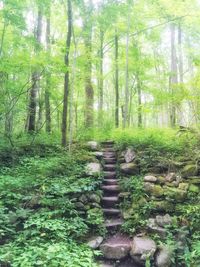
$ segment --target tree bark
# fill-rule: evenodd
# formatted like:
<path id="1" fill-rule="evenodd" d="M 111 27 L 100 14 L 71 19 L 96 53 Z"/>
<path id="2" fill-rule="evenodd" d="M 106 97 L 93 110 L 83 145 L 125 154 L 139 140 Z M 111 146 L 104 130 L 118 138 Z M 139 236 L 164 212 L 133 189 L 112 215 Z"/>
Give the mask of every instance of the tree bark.
<path id="1" fill-rule="evenodd" d="M 99 126 L 103 125 L 102 124 L 103 102 L 104 98 L 103 100 L 104 93 L 103 95 L 103 49 L 104 37 L 104 33 L 100 28 L 100 40 L 99 57 L 99 88 L 99 116 L 98 122 L 99 120 Z"/>
<path id="2" fill-rule="evenodd" d="M 119 126 L 119 68 L 118 64 L 119 50 L 119 46 L 118 42 L 119 40 L 117 31 L 115 31 L 115 127 L 118 128 Z"/>
<path id="3" fill-rule="evenodd" d="M 50 101 L 50 97 L 51 79 L 51 74 L 48 70 L 47 72 L 46 84 L 45 93 L 45 112 L 46 128 L 46 132 L 49 133 L 51 132 L 51 112 Z M 51 54 L 51 45 L 50 41 L 51 27 L 51 23 L 50 19 L 51 13 L 51 7 L 49 7 L 48 14 L 47 13 L 46 28 L 46 37 L 47 53 L 49 58 Z"/>
<path id="4" fill-rule="evenodd" d="M 84 30 L 83 28 L 84 35 L 85 53 L 86 57 L 85 68 L 85 99 L 86 97 L 85 104 L 85 125 L 87 128 L 91 128 L 93 126 L 94 122 L 94 92 L 91 79 L 92 79 L 92 57 L 91 59 L 92 53 L 92 21 L 91 21 L 93 5 L 91 0 L 88 7 L 86 7 L 86 12 L 84 20 Z"/>
<path id="5" fill-rule="evenodd" d="M 36 129 L 36 118 L 37 100 L 37 94 L 39 89 L 38 86 L 39 77 L 39 73 L 38 71 L 34 71 L 32 74 L 32 87 L 30 91 L 29 104 L 28 110 L 29 114 L 28 121 L 28 132 L 30 133 L 35 131 Z M 42 13 L 40 9 L 38 11 L 37 25 L 36 38 L 36 43 L 35 52 L 37 52 L 39 48 L 41 43 L 42 31 Z"/>
<path id="6" fill-rule="evenodd" d="M 139 128 L 142 127 L 142 104 L 141 89 L 141 82 L 138 74 L 137 77 L 137 86 L 138 102 L 138 126 Z"/>
<path id="7" fill-rule="evenodd" d="M 174 127 L 175 127 L 176 123 L 176 106 L 174 96 L 174 88 L 177 84 L 178 83 L 177 70 L 177 61 L 175 43 L 175 25 L 173 24 L 172 23 L 170 28 L 171 30 L 171 67 L 170 84 L 170 89 L 172 98 L 171 101 L 171 113 L 170 118 L 171 126 Z"/>
<path id="8" fill-rule="evenodd" d="M 64 85 L 64 90 L 63 105 L 62 124 L 62 146 L 64 146 L 64 148 L 67 144 L 67 124 L 68 106 L 69 87 L 69 55 L 71 43 L 72 29 L 72 11 L 71 0 L 69 0 L 67 1 L 68 11 L 68 30 L 66 44 L 66 45 L 65 64 L 67 69 L 65 74 Z"/>
<path id="9" fill-rule="evenodd" d="M 125 82 L 125 97 L 124 114 L 123 127 L 124 129 L 127 125 L 128 117 L 128 112 L 129 94 L 129 41 L 130 23 L 130 18 L 129 5 L 127 0 L 128 15 L 127 18 L 127 29 L 126 46 L 126 67 Z"/>

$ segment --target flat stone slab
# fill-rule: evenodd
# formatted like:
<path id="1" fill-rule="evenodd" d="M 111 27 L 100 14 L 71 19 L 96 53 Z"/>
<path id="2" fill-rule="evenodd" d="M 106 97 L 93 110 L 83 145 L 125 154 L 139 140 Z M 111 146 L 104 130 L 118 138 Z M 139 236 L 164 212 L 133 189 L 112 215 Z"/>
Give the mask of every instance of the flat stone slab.
<path id="1" fill-rule="evenodd" d="M 106 259 L 111 259 L 118 260 L 123 258 L 127 256 L 131 248 L 131 242 L 129 238 L 127 236 L 119 234 L 115 234 L 117 235 L 111 237 L 106 240 L 101 244 L 100 248 L 103 254 Z"/>
<path id="2" fill-rule="evenodd" d="M 117 219 L 107 219 L 105 222 L 106 229 L 107 228 L 111 228 L 121 226 L 123 223 L 124 222 L 123 219 L 119 218 L 115 218 Z"/>

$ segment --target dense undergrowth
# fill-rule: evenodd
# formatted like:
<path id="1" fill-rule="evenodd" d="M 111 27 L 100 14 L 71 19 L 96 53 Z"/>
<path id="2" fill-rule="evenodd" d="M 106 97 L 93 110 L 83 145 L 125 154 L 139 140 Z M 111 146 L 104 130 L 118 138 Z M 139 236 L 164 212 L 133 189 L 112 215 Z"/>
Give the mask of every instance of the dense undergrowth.
<path id="1" fill-rule="evenodd" d="M 104 230 L 97 226 L 102 223 L 102 214 L 98 214 L 98 209 L 89 206 L 86 211 L 81 207 L 77 206 L 77 200 L 82 194 L 86 195 L 94 192 L 100 195 L 99 186 L 100 178 L 93 179 L 85 177 L 84 168 L 84 164 L 91 156 L 83 148 L 75 149 L 71 155 L 61 148 L 54 146 L 37 146 L 33 147 L 19 147 L 1 168 L 0 173 L 0 240 L 1 244 L 0 255 L 1 266 L 20 266 L 24 267 L 33 266 L 95 266 L 93 259 L 94 253 L 87 247 L 83 245 L 83 240 L 91 231 L 98 232 Z M 3 159 L 4 150 L 1 154 Z"/>

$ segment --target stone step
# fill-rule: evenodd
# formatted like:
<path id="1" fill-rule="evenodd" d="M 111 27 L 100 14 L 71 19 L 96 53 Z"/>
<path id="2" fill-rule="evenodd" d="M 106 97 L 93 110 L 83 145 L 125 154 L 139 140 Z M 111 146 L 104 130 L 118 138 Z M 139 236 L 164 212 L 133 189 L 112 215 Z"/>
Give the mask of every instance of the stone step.
<path id="1" fill-rule="evenodd" d="M 119 227 L 123 224 L 123 220 L 120 218 L 116 218 L 118 219 L 108 219 L 106 220 L 104 225 L 105 225 L 106 228 L 114 228 Z"/>
<path id="2" fill-rule="evenodd" d="M 117 185 L 104 185 L 100 187 L 102 188 L 101 189 L 105 191 L 114 192 L 119 192 L 119 186 Z"/>
<path id="3" fill-rule="evenodd" d="M 109 141 L 104 141 L 100 143 L 103 145 L 114 145 L 114 141 L 112 140 L 107 140 Z"/>
<path id="4" fill-rule="evenodd" d="M 112 147 L 104 147 L 102 151 L 105 152 L 111 152 L 115 153 L 115 149 Z"/>
<path id="5" fill-rule="evenodd" d="M 116 158 L 116 153 L 112 152 L 103 152 L 103 157 L 106 158 Z"/>
<path id="6" fill-rule="evenodd" d="M 103 242 L 100 246 L 101 252 L 102 250 L 103 256 L 107 259 L 120 260 L 126 257 L 131 249 L 131 240 L 126 236 L 119 233 L 113 236 L 112 236 Z M 121 266 L 123 266 L 122 264 Z M 131 264 L 130 266 L 132 266 Z"/>
<path id="7" fill-rule="evenodd" d="M 102 201 L 104 208 L 114 208 L 116 204 L 117 204 L 119 200 L 118 196 L 104 196 L 103 198 L 102 196 Z"/>
<path id="8" fill-rule="evenodd" d="M 116 165 L 114 164 L 105 164 L 103 168 L 105 172 L 106 171 L 115 171 L 116 169 Z"/>
<path id="9" fill-rule="evenodd" d="M 104 184 L 109 185 L 117 185 L 118 184 L 117 179 L 105 179 L 103 180 Z"/>
<path id="10" fill-rule="evenodd" d="M 104 178 L 107 179 L 111 179 L 116 178 L 116 172 L 106 171 L 104 173 Z"/>
<path id="11" fill-rule="evenodd" d="M 111 158 L 105 158 L 104 156 L 103 160 L 104 159 L 105 164 L 116 164 L 117 161 L 115 157 Z"/>
<path id="12" fill-rule="evenodd" d="M 108 209 L 104 208 L 103 211 L 106 215 L 119 215 L 121 213 L 119 209 L 109 208 Z"/>

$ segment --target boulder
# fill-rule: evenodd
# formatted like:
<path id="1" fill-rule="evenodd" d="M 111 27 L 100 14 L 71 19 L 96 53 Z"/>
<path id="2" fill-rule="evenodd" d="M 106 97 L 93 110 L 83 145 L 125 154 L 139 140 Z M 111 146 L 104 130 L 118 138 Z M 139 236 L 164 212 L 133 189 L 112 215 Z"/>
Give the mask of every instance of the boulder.
<path id="1" fill-rule="evenodd" d="M 103 241 L 103 237 L 99 236 L 95 237 L 91 237 L 88 241 L 87 244 L 90 248 L 95 249 L 99 248 L 99 247 Z"/>
<path id="2" fill-rule="evenodd" d="M 152 175 L 148 175 L 144 177 L 144 181 L 147 182 L 151 182 L 155 183 L 157 181 L 157 177 L 156 177 Z"/>
<path id="3" fill-rule="evenodd" d="M 89 176 L 93 176 L 100 175 L 101 171 L 102 170 L 101 165 L 100 163 L 96 163 L 92 162 L 93 163 L 88 163 L 86 166 L 86 174 Z"/>
<path id="4" fill-rule="evenodd" d="M 156 267 L 170 267 L 172 263 L 172 261 L 173 251 L 169 248 L 167 246 L 164 246 L 160 247 L 156 255 L 155 259 L 155 263 Z"/>
<path id="5" fill-rule="evenodd" d="M 146 193 L 155 197 L 159 197 L 163 196 L 164 190 L 163 192 L 163 188 L 159 185 L 156 185 L 152 183 L 148 182 L 145 182 L 144 185 L 144 189 Z"/>
<path id="6" fill-rule="evenodd" d="M 122 156 L 124 157 L 126 163 L 130 163 L 131 162 L 136 158 L 136 154 L 133 149 L 134 148 L 128 148 L 126 151 L 122 152 Z"/>
<path id="7" fill-rule="evenodd" d="M 172 172 L 170 173 L 168 173 L 165 178 L 167 182 L 172 182 L 176 180 L 176 174 Z"/>
<path id="8" fill-rule="evenodd" d="M 79 198 L 79 201 L 83 203 L 87 203 L 88 201 L 87 197 L 85 195 L 81 195 Z"/>
<path id="9" fill-rule="evenodd" d="M 199 193 L 200 192 L 200 188 L 196 185 L 192 184 L 190 184 L 189 189 L 189 191 L 195 193 Z"/>
<path id="10" fill-rule="evenodd" d="M 173 212 L 175 208 L 174 204 L 169 202 L 165 200 L 160 200 L 162 201 L 153 201 L 153 206 L 154 210 L 162 212 Z"/>
<path id="11" fill-rule="evenodd" d="M 190 165 L 186 165 L 183 169 L 182 172 L 182 176 L 185 178 L 187 178 L 191 176 L 196 176 L 198 173 L 198 169 L 196 165 L 194 164 L 188 164 Z"/>
<path id="12" fill-rule="evenodd" d="M 168 214 L 167 214 L 163 216 L 159 215 L 156 216 L 156 222 L 158 226 L 163 227 L 168 226 L 166 225 L 171 225 L 172 223 L 172 219 L 170 215 Z"/>
<path id="13" fill-rule="evenodd" d="M 144 263 L 147 258 L 153 258 L 154 255 L 156 250 L 156 246 L 155 242 L 151 239 L 147 237 L 136 237 L 138 236 L 134 237 L 131 247 L 131 249 L 130 253 L 131 257 L 139 263 Z"/>
<path id="14" fill-rule="evenodd" d="M 187 191 L 189 187 L 189 184 L 187 183 L 180 183 L 178 187 L 178 188 L 182 190 Z"/>
<path id="15" fill-rule="evenodd" d="M 92 194 L 88 196 L 89 200 L 96 203 L 100 203 L 101 201 L 101 199 L 99 195 L 92 193 L 94 194 Z"/>
<path id="16" fill-rule="evenodd" d="M 156 219 L 152 218 L 150 218 L 147 222 L 147 226 L 148 230 L 152 233 L 157 234 L 162 237 L 165 238 L 166 236 L 167 230 L 162 227 L 158 226 L 156 222 Z"/>
<path id="17" fill-rule="evenodd" d="M 130 174 L 131 175 L 137 174 L 139 173 L 139 169 L 137 164 L 133 163 L 122 163 L 121 165 L 120 163 L 120 168 L 122 172 L 122 173 L 126 174 Z"/>
<path id="18" fill-rule="evenodd" d="M 161 176 L 157 176 L 157 183 L 161 185 L 165 184 L 166 182 L 165 177 Z"/>
<path id="19" fill-rule="evenodd" d="M 187 181 L 190 183 L 188 184 L 193 184 L 200 185 L 200 177 L 199 176 L 195 176 L 193 177 L 189 177 Z"/>
<path id="20" fill-rule="evenodd" d="M 87 146 L 90 150 L 95 151 L 97 151 L 99 147 L 99 146 L 98 142 L 94 141 L 89 141 L 88 143 L 87 141 Z"/>
<path id="21" fill-rule="evenodd" d="M 187 191 L 182 190 L 178 188 L 166 187 L 168 186 L 164 187 L 164 195 L 170 199 L 175 201 L 180 202 L 186 200 L 187 196 Z"/>
<path id="22" fill-rule="evenodd" d="M 101 244 L 100 249 L 102 251 L 103 255 L 106 259 L 110 259 L 117 260 L 124 258 L 128 255 L 131 248 L 131 243 L 128 237 L 118 234 L 108 239 Z"/>

